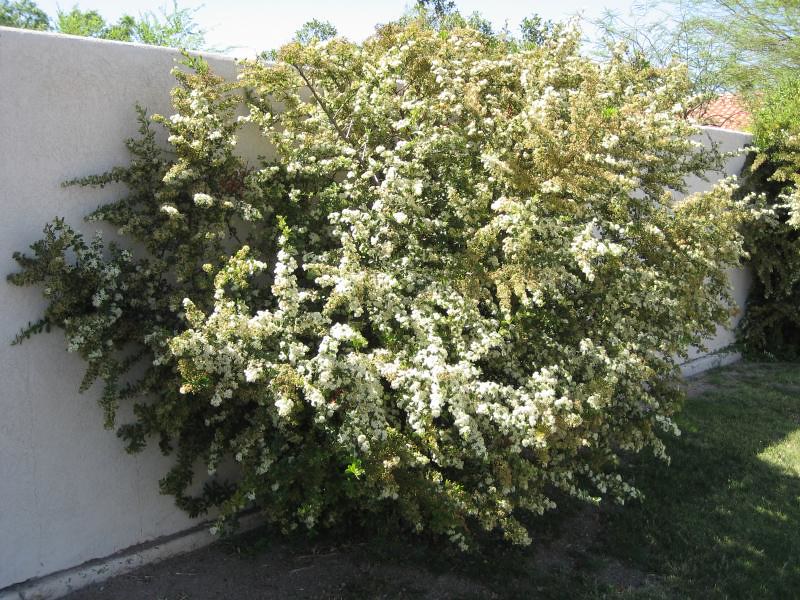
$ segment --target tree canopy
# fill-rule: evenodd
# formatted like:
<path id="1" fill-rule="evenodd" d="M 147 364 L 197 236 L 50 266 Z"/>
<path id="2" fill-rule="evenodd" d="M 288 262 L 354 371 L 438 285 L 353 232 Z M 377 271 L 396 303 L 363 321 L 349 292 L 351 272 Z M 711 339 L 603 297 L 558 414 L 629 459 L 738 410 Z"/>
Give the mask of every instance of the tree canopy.
<path id="1" fill-rule="evenodd" d="M 692 24 L 703 36 L 717 40 L 720 47 L 720 80 L 729 87 L 743 91 L 751 91 L 768 87 L 788 74 L 796 75 L 800 67 L 800 3 L 795 0 L 694 0 L 693 7 L 697 15 Z"/>
<path id="2" fill-rule="evenodd" d="M 38 7 L 35 3 L 30 0 L 20 0 L 13 2 L 6 0 L 0 0 L 0 26 L 14 27 L 37 30 L 46 30 L 50 28 L 50 22 L 47 14 Z"/>
<path id="3" fill-rule="evenodd" d="M 0 0 L 0 25 L 37 30 L 47 30 L 72 35 L 161 46 L 176 47 L 188 49 L 202 49 L 205 45 L 205 32 L 193 21 L 196 9 L 180 8 L 175 0 L 170 8 L 163 6 L 157 14 L 151 11 L 140 14 L 137 18 L 127 13 L 120 17 L 118 21 L 110 23 L 97 10 L 84 10 L 75 4 L 71 10 L 59 10 L 52 20 L 33 0 Z"/>
<path id="4" fill-rule="evenodd" d="M 800 4 L 795 0 L 643 0 L 634 4 L 628 16 L 608 11 L 596 24 L 601 32 L 599 44 L 606 55 L 615 43 L 622 42 L 628 47 L 628 51 L 646 65 L 663 66 L 673 61 L 686 62 L 695 89 L 700 92 L 717 92 L 725 90 L 749 93 L 762 91 L 781 79 L 796 73 L 800 67 Z"/>

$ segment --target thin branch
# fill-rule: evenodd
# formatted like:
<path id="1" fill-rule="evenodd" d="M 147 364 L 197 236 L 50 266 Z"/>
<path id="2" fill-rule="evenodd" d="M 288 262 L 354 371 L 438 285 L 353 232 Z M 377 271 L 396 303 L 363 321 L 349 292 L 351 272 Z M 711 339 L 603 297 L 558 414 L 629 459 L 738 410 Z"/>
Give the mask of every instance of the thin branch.
<path id="1" fill-rule="evenodd" d="M 310 91 L 317 103 L 326 115 L 342 141 L 346 143 L 349 143 L 344 131 L 342 130 L 333 114 L 325 101 L 318 93 L 300 66 L 294 64 L 290 65 L 296 70 Z"/>
<path id="2" fill-rule="evenodd" d="M 350 145 L 348 138 L 350 126 L 346 132 L 342 129 L 331 110 L 325 101 L 318 93 L 305 73 L 299 65 L 291 63 L 291 66 L 295 69 L 310 91 L 315 100 L 327 117 L 331 125 L 335 130 L 339 138 L 346 144 Z M 367 165 L 363 159 L 357 157 L 356 159 L 361 167 L 365 170 L 369 170 Z M 380 181 L 376 174 L 373 173 L 372 177 L 375 184 L 380 184 Z"/>

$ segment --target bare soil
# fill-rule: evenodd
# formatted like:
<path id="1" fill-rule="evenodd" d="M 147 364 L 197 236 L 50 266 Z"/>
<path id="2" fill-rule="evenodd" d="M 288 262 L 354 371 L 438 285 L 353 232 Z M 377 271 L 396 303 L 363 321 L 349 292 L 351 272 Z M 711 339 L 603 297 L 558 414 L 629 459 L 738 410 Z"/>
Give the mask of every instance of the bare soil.
<path id="1" fill-rule="evenodd" d="M 602 530 L 602 513 L 594 507 L 586 507 L 570 515 L 560 523 L 556 534 L 521 552 L 487 558 L 475 569 L 475 557 L 445 556 L 433 557 L 431 547 L 420 549 L 405 541 L 387 544 L 385 540 L 339 544 L 274 538 L 265 549 L 262 538 L 247 535 L 241 544 L 234 541 L 221 542 L 205 548 L 166 560 L 82 589 L 68 596 L 66 600 L 163 600 L 362 599 L 440 599 L 567 598 L 570 579 L 591 564 L 596 586 L 621 591 L 635 591 L 652 582 L 646 574 L 611 558 L 607 560 L 595 555 L 593 548 Z M 494 561 L 499 561 L 500 582 L 492 573 Z"/>
<path id="2" fill-rule="evenodd" d="M 389 598 L 437 599 L 444 598 L 496 598 L 488 588 L 461 575 L 446 573 L 434 573 L 408 564 L 371 560 L 362 546 L 332 547 L 310 544 L 305 547 L 279 541 L 268 549 L 259 551 L 255 555 L 239 554 L 228 544 L 220 543 L 115 577 L 103 583 L 84 588 L 68 596 L 68 600 L 219 600 Z"/>

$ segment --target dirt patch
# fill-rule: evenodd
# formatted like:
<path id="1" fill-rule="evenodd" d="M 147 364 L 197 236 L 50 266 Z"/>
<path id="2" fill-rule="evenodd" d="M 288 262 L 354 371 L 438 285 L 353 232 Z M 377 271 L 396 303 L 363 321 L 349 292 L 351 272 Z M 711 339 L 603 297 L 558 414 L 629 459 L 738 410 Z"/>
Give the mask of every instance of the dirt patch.
<path id="1" fill-rule="evenodd" d="M 323 547 L 311 545 L 299 548 L 277 542 L 273 547 L 260 551 L 254 556 L 239 556 L 224 544 L 218 544 L 138 569 L 132 573 L 115 577 L 105 582 L 81 589 L 66 597 L 70 600 L 205 600 L 324 599 L 389 598 L 410 598 L 432 600 L 443 598 L 495 598 L 489 589 L 462 576 L 446 573 L 434 573 L 402 565 L 393 565 L 371 560 L 361 547 Z"/>
<path id="2" fill-rule="evenodd" d="M 300 542 L 278 538 L 268 547 L 254 549 L 246 544 L 242 553 L 234 542 L 224 542 L 136 570 L 75 592 L 65 600 L 172 600 L 357 599 L 412 599 L 429 600 L 450 599 L 479 600 L 511 597 L 528 598 L 555 598 L 568 591 L 572 581 L 589 580 L 597 589 L 636 590 L 651 585 L 650 577 L 635 568 L 600 555 L 597 549 L 603 532 L 603 513 L 595 507 L 585 507 L 567 516 L 554 535 L 537 541 L 531 550 L 501 557 L 497 565 L 508 572 L 498 580 L 497 575 L 485 576 L 496 569 L 490 564 L 471 572 L 470 557 L 440 559 L 427 550 L 420 554 L 418 548 L 401 543 L 377 551 L 369 542 L 338 546 L 324 543 Z"/>
<path id="3" fill-rule="evenodd" d="M 538 568 L 546 570 L 573 571 L 589 552 L 596 541 L 598 533 L 601 529 L 600 514 L 599 510 L 592 506 L 587 506 L 565 520 L 559 531 L 558 535 L 552 541 L 539 545 L 534 552 L 534 562 Z"/>

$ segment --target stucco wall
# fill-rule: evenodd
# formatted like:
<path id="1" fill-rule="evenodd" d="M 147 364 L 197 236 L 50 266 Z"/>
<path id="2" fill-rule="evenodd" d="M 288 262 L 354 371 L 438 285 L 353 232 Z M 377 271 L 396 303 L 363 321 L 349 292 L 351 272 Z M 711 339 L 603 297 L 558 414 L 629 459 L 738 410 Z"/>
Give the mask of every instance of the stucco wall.
<path id="1" fill-rule="evenodd" d="M 722 364 L 728 363 L 738 359 L 740 354 L 724 351 L 736 340 L 733 328 L 741 319 L 751 282 L 751 273 L 747 267 L 729 270 L 729 275 L 731 280 L 733 295 L 738 307 L 738 311 L 731 320 L 731 327 L 718 326 L 716 335 L 705 342 L 708 352 L 702 352 L 696 348 L 690 348 L 688 358 L 681 368 L 684 375 L 692 375 Z M 725 153 L 734 152 L 750 144 L 752 138 L 750 134 L 711 127 L 705 127 L 699 139 L 709 146 L 713 143 L 719 151 Z M 723 173 L 709 172 L 704 179 L 694 177 L 687 181 L 688 192 L 691 193 L 702 190 L 721 178 L 731 174 L 737 175 L 742 171 L 746 156 L 741 153 L 728 159 Z"/>
<path id="2" fill-rule="evenodd" d="M 174 506 L 172 498 L 159 495 L 156 482 L 168 463 L 156 450 L 129 457 L 113 431 L 104 431 L 95 393 L 77 393 L 84 367 L 79 357 L 66 353 L 61 333 L 37 336 L 18 347 L 8 345 L 22 324 L 37 319 L 44 306 L 39 289 L 14 287 L 0 281 L 0 542 L 0 588 L 117 552 L 131 545 L 188 528 L 193 522 Z M 44 224 L 57 215 L 88 232 L 81 219 L 94 207 L 116 197 L 119 191 L 112 186 L 100 191 L 60 188 L 61 182 L 72 177 L 100 172 L 129 160 L 122 141 L 136 134 L 134 104 L 137 100 L 153 112 L 170 111 L 169 92 L 175 81 L 169 73 L 179 55 L 173 50 L 0 28 L 0 269 L 3 275 L 16 270 L 10 255 L 38 238 Z M 210 58 L 215 70 L 231 77 L 236 67 L 231 59 Z"/>
<path id="3" fill-rule="evenodd" d="M 67 354 L 61 333 L 41 335 L 15 348 L 8 344 L 23 323 L 36 319 L 44 308 L 39 290 L 14 287 L 0 282 L 0 541 L 0 597 L 4 587 L 110 555 L 129 546 L 190 528 L 194 523 L 174 507 L 171 498 L 158 495 L 157 479 L 165 470 L 166 460 L 153 450 L 134 456 L 127 455 L 113 432 L 104 430 L 94 391 L 78 394 L 83 365 L 78 356 Z M 16 269 L 10 255 L 37 239 L 44 224 L 56 215 L 79 227 L 83 216 L 99 204 L 116 197 L 120 190 L 111 187 L 97 191 L 61 188 L 59 183 L 71 177 L 101 172 L 128 159 L 122 140 L 136 133 L 133 105 L 137 100 L 152 112 L 170 112 L 169 91 L 174 82 L 169 72 L 178 55 L 172 50 L 0 28 L 0 270 L 6 274 Z M 711 130 L 710 134 L 730 150 L 746 141 L 743 135 Z M 230 58 L 210 57 L 214 70 L 231 77 L 236 69 Z M 746 276 L 735 274 L 739 298 L 744 299 Z M 722 331 L 712 347 L 727 345 L 730 336 Z M 258 155 L 254 137 L 243 151 Z M 740 168 L 740 161 L 729 164 L 730 173 Z"/>

